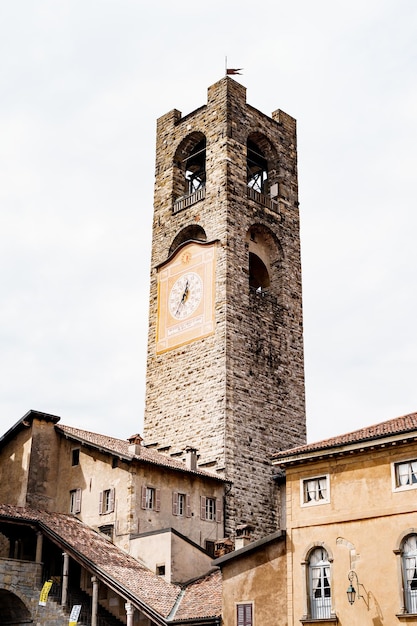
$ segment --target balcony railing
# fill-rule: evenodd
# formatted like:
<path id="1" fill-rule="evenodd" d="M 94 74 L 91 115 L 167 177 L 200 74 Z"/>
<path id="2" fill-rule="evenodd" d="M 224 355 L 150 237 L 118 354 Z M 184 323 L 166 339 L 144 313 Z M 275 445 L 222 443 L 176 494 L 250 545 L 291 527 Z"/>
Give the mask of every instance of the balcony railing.
<path id="1" fill-rule="evenodd" d="M 257 191 L 250 187 L 247 187 L 247 197 L 277 213 L 279 213 L 279 205 L 277 200 L 273 199 L 269 196 L 268 196 Z"/>
<path id="2" fill-rule="evenodd" d="M 205 187 L 201 187 L 201 188 L 194 192 L 190 194 L 183 196 L 179 198 L 174 202 L 173 209 L 173 213 L 175 214 L 185 209 L 201 200 L 205 199 Z"/>

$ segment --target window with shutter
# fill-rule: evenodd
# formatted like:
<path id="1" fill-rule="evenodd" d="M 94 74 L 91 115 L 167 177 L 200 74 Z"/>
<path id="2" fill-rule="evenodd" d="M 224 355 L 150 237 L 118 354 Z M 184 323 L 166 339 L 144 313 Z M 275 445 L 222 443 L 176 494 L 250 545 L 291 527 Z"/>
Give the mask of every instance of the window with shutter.
<path id="1" fill-rule="evenodd" d="M 216 521 L 216 499 L 207 497 L 205 499 L 205 519 L 209 521 Z"/>
<path id="2" fill-rule="evenodd" d="M 253 603 L 243 603 L 241 604 L 237 604 L 237 626 L 253 626 Z"/>
<path id="3" fill-rule="evenodd" d="M 215 510 L 216 522 L 220 523 L 222 520 L 222 510 L 221 501 L 220 499 L 216 499 L 215 506 Z"/>
<path id="4" fill-rule="evenodd" d="M 203 496 L 201 496 L 200 499 L 200 516 L 201 520 L 206 520 L 206 498 Z"/>
<path id="5" fill-rule="evenodd" d="M 79 487 L 78 489 L 72 490 L 70 492 L 70 513 L 75 514 L 76 514 L 81 512 L 81 490 Z"/>
<path id="6" fill-rule="evenodd" d="M 100 492 L 99 507 L 99 514 L 101 515 L 113 512 L 115 507 L 115 489 L 111 488 Z"/>
<path id="7" fill-rule="evenodd" d="M 146 501 L 147 493 L 147 488 L 146 486 L 142 486 L 141 493 L 141 507 L 142 509 L 146 509 L 147 508 L 146 504 L 147 500 Z"/>
<path id="8" fill-rule="evenodd" d="M 178 506 L 179 496 L 178 492 L 173 492 L 172 497 L 172 514 L 176 516 L 181 514 L 178 511 Z"/>
<path id="9" fill-rule="evenodd" d="M 160 511 L 160 489 L 156 489 L 152 487 L 143 486 L 141 496 L 141 509 Z"/>

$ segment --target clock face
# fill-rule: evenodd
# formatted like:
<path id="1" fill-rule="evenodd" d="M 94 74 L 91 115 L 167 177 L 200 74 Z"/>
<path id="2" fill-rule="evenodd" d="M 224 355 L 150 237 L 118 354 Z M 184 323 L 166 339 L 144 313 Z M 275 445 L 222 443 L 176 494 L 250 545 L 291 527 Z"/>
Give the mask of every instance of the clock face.
<path id="1" fill-rule="evenodd" d="M 169 311 L 172 317 L 179 320 L 185 319 L 192 315 L 199 305 L 201 301 L 203 293 L 203 285 L 201 277 L 196 272 L 187 272 L 180 276 L 173 285 L 169 294 Z"/>
<path id="2" fill-rule="evenodd" d="M 215 316 L 214 314 L 216 242 L 206 243 L 191 242 L 179 248 L 177 252 L 158 268 L 158 297 L 156 343 L 156 350 L 159 354 L 180 346 L 190 343 L 214 333 Z"/>

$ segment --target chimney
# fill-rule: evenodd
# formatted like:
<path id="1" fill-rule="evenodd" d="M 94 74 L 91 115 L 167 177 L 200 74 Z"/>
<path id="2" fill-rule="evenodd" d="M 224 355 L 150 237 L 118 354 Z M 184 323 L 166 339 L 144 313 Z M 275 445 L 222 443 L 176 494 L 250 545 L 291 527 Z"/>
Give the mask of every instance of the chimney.
<path id="1" fill-rule="evenodd" d="M 131 455 L 134 455 L 139 456 L 141 453 L 141 443 L 143 439 L 139 434 L 135 434 L 128 438 L 129 444 L 128 450 Z"/>
<path id="2" fill-rule="evenodd" d="M 185 462 L 187 469 L 195 471 L 197 468 L 197 451 L 196 449 L 189 446 L 185 448 Z"/>
<path id="3" fill-rule="evenodd" d="M 236 527 L 235 550 L 237 550 L 244 547 L 251 542 L 251 533 L 255 527 L 250 524 L 244 524 Z"/>

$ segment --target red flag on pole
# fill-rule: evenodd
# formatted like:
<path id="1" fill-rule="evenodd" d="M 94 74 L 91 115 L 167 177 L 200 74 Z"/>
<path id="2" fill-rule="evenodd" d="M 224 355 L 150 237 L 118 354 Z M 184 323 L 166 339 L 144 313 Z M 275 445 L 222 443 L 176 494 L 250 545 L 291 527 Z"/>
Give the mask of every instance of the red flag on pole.
<path id="1" fill-rule="evenodd" d="M 241 70 L 244 68 L 234 68 L 236 69 L 230 68 L 231 69 L 226 68 L 226 75 L 235 75 L 239 74 L 240 76 Z"/>

